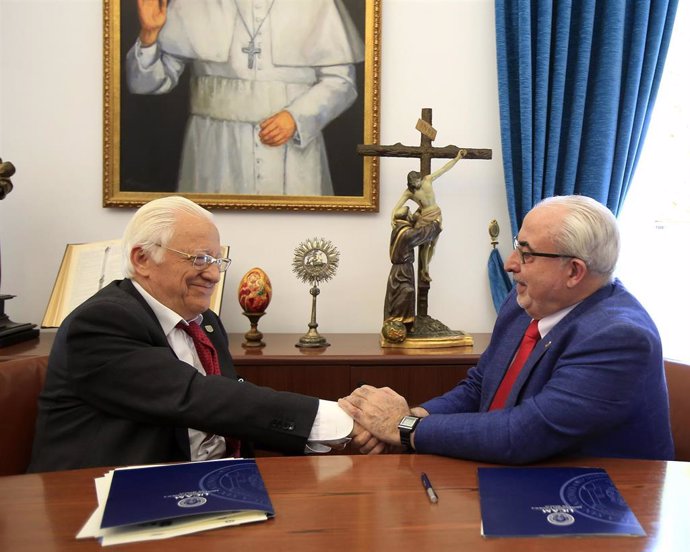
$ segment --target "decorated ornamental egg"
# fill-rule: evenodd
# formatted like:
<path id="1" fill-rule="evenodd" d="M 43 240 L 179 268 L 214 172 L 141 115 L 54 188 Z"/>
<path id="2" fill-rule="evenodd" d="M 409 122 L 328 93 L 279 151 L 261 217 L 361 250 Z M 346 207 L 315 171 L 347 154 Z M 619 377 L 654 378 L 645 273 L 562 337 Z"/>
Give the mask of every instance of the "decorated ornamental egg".
<path id="1" fill-rule="evenodd" d="M 242 278 L 238 287 L 238 301 L 244 312 L 253 313 L 263 313 L 269 305 L 272 295 L 272 289 L 270 280 L 266 273 L 260 268 L 256 267 L 249 270 Z"/>

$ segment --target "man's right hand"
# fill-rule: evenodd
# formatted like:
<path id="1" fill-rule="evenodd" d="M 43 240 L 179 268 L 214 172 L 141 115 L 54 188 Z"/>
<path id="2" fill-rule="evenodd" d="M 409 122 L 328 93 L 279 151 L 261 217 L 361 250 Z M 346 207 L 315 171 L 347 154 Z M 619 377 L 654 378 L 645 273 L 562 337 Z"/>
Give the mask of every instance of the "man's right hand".
<path id="1" fill-rule="evenodd" d="M 167 0 L 137 0 L 138 15 L 141 29 L 140 28 L 139 38 L 142 46 L 146 47 L 150 46 L 156 42 L 159 34 L 167 19 Z"/>
<path id="2" fill-rule="evenodd" d="M 357 450 L 362 454 L 379 454 L 385 452 L 390 452 L 390 446 L 376 438 L 355 421 L 353 432 L 351 436 L 352 440 L 350 444 L 351 447 Z"/>

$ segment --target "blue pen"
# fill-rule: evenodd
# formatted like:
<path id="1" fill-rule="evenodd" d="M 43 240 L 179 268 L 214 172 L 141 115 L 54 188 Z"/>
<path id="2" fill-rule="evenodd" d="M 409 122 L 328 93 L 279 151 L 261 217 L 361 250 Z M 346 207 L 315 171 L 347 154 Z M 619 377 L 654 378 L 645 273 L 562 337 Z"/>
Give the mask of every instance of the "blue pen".
<path id="1" fill-rule="evenodd" d="M 430 502 L 434 504 L 438 502 L 438 496 L 433 488 L 429 479 L 426 473 L 422 472 L 421 476 L 421 480 L 425 490 L 429 498 Z"/>

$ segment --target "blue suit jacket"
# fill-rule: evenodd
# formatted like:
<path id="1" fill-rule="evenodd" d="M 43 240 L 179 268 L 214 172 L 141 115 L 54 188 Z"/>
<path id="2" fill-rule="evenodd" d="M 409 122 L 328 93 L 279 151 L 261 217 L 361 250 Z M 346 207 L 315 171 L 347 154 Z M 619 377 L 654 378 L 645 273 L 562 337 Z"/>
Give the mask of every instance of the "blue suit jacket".
<path id="1" fill-rule="evenodd" d="M 415 446 L 418 451 L 490 462 L 512 464 L 532 462 L 558 454 L 659 459 L 672 459 L 674 454 L 670 425 L 668 399 L 660 338 L 653 322 L 645 310 L 619 281 L 615 280 L 584 300 L 539 341 L 524 366 L 509 396 L 504 409 L 488 412 L 489 406 L 530 320 L 529 316 L 517 303 L 515 289 L 510 293 L 500 310 L 489 346 L 467 378 L 449 392 L 421 405 L 431 414 L 420 422 L 415 433 Z"/>

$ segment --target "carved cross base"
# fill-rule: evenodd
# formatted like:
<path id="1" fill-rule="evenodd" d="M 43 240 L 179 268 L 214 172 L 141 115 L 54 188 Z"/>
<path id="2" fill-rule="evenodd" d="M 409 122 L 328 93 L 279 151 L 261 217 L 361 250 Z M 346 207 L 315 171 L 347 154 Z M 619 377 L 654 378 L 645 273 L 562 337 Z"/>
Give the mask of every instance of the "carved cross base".
<path id="1" fill-rule="evenodd" d="M 473 346 L 473 339 L 471 335 L 461 331 L 450 330 L 446 325 L 428 315 L 416 316 L 413 326 L 408 332 L 404 340 L 400 342 L 392 342 L 387 340 L 382 336 L 380 340 L 380 346 L 386 348 L 422 349 L 429 348 L 460 347 Z"/>

